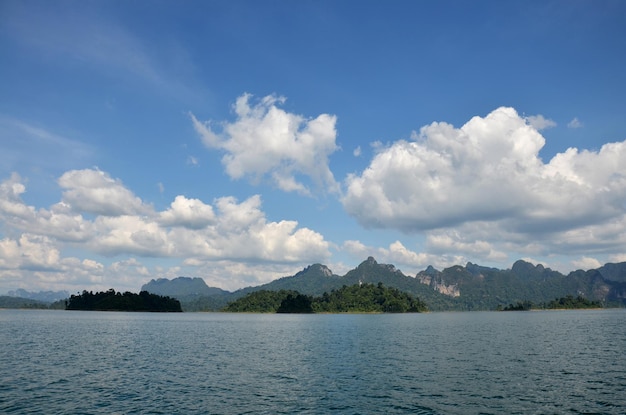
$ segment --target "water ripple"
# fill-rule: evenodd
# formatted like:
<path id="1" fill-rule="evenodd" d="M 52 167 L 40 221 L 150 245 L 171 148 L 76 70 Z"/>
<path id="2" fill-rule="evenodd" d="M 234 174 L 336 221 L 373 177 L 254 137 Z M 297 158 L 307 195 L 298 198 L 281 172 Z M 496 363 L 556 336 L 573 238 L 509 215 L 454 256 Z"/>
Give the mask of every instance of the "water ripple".
<path id="1" fill-rule="evenodd" d="M 144 313 L 57 312 L 0 310 L 0 414 L 300 414 L 517 414 L 626 413 L 626 358 L 626 334 L 623 329 L 625 310 L 604 310 L 576 312 L 504 313 L 440 313 L 413 315 L 268 315 L 196 314 L 159 315 Z"/>

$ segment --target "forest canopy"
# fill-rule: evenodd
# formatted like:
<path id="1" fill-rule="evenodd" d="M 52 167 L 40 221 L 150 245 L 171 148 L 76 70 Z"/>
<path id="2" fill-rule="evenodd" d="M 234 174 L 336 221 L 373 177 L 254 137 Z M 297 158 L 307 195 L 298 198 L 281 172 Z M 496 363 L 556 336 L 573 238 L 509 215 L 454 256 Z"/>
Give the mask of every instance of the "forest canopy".
<path id="1" fill-rule="evenodd" d="M 510 304 L 503 308 L 501 307 L 496 310 L 500 311 L 528 311 L 534 309 L 588 309 L 603 308 L 603 304 L 601 302 L 587 299 L 580 295 L 574 298 L 571 294 L 564 297 L 554 299 L 549 302 L 538 305 L 535 305 L 528 300 L 514 304 Z"/>
<path id="2" fill-rule="evenodd" d="M 181 306 L 179 301 L 169 297 L 165 297 L 143 291 L 138 294 L 127 292 L 122 293 L 111 289 L 105 292 L 98 292 L 96 293 L 84 291 L 81 295 L 72 295 L 66 302 L 66 310 L 114 311 L 135 311 L 158 312 L 182 312 Z"/>
<path id="3" fill-rule="evenodd" d="M 300 313 L 311 313 L 315 312 L 332 313 L 391 313 L 422 312 L 427 311 L 426 305 L 417 298 L 407 293 L 394 288 L 385 287 L 382 283 L 376 284 L 357 284 L 350 286 L 344 286 L 337 290 L 333 290 L 329 293 L 325 292 L 322 296 L 316 297 L 308 296 L 292 290 L 270 291 L 264 290 L 255 292 L 228 304 L 223 310 L 229 312 Z"/>

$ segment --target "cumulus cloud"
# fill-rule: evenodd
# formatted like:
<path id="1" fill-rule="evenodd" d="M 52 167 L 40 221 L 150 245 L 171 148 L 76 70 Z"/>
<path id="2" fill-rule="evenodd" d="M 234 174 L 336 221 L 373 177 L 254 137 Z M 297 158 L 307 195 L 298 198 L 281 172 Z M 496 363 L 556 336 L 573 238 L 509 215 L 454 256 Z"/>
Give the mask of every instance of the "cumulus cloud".
<path id="1" fill-rule="evenodd" d="M 113 179 L 105 172 L 93 169 L 85 169 L 83 170 L 72 170 L 65 173 L 58 180 L 59 186 L 64 189 L 62 200 L 76 211 L 99 215 L 112 216 L 127 214 L 136 214 L 146 212 L 148 208 L 144 206 L 142 201 L 126 188 L 119 180 Z"/>
<path id="2" fill-rule="evenodd" d="M 379 263 L 389 263 L 398 267 L 406 275 L 413 275 L 431 265 L 441 269 L 454 265 L 467 263 L 467 259 L 464 255 L 450 254 L 447 253 L 443 254 L 424 252 L 416 252 L 411 250 L 404 246 L 399 240 L 392 243 L 387 247 L 378 247 L 368 246 L 357 240 L 349 240 L 344 242 L 341 247 L 342 251 L 349 253 L 355 258 L 362 259 L 372 255 Z"/>
<path id="3" fill-rule="evenodd" d="M 543 115 L 539 114 L 538 115 L 526 117 L 527 122 L 534 128 L 539 131 L 541 130 L 555 127 L 557 124 L 553 120 L 545 118 Z"/>
<path id="4" fill-rule="evenodd" d="M 576 260 L 572 262 L 574 266 L 578 269 L 585 269 L 583 270 L 595 269 L 600 267 L 603 265 L 597 259 L 589 257 L 583 257 L 578 260 Z"/>
<path id="5" fill-rule="evenodd" d="M 519 206 L 532 195 L 532 190 L 522 186 L 523 179 L 541 163 L 537 155 L 544 143 L 544 138 L 511 108 L 500 108 L 484 118 L 475 117 L 459 130 L 447 123 L 434 123 L 413 134 L 413 141 L 399 141 L 379 151 L 362 175 L 349 175 L 346 181 L 347 189 L 342 201 L 347 211 L 366 226 L 399 228 L 404 231 L 410 231 L 452 226 L 466 221 L 511 216 L 519 211 Z"/>
<path id="6" fill-rule="evenodd" d="M 486 240 L 476 239 L 467 240 L 461 236 L 457 230 L 448 230 L 432 231 L 427 234 L 427 244 L 430 252 L 436 254 L 444 254 L 450 252 L 456 252 L 470 258 L 482 258 L 487 260 L 496 262 L 505 261 L 508 257 L 507 253 L 497 249 L 494 244 Z"/>
<path id="7" fill-rule="evenodd" d="M 13 172 L 10 178 L 0 183 L 0 211 L 5 213 L 7 215 L 24 220 L 24 219 L 28 220 L 32 218 L 34 214 L 34 209 L 25 205 L 22 201 L 21 196 L 26 190 L 25 186 L 20 175 Z"/>
<path id="8" fill-rule="evenodd" d="M 324 188 L 332 193 L 338 191 L 338 186 L 329 167 L 329 156 L 337 150 L 336 139 L 336 116 L 323 114 L 311 119 L 282 110 L 279 105 L 285 103 L 285 97 L 267 96 L 251 104 L 251 94 L 244 94 L 237 99 L 233 109 L 237 119 L 233 122 L 224 122 L 220 124 L 220 131 L 214 131 L 211 122 L 201 122 L 191 113 L 193 125 L 207 147 L 225 151 L 222 161 L 229 176 L 234 179 L 250 178 L 254 181 L 268 179 L 280 189 L 289 192 L 293 191 L 308 195 L 313 191 L 308 182 L 302 181 L 304 177 L 308 178 L 316 188 Z"/>
<path id="9" fill-rule="evenodd" d="M 0 240 L 0 269 L 14 269 L 18 268 L 28 270 L 55 270 L 58 265 L 60 257 L 58 249 L 56 249 L 48 238 L 36 235 L 26 234 L 22 234 L 18 240 L 6 238 Z"/>
<path id="10" fill-rule="evenodd" d="M 322 261 L 329 257 L 329 244 L 322 235 L 310 229 L 299 227 L 296 221 L 268 221 L 263 211 L 261 197 L 256 195 L 241 201 L 229 196 L 216 199 L 212 204 L 180 195 L 164 211 L 155 211 L 152 206 L 146 205 L 119 181 L 110 177 L 107 173 L 95 169 L 66 172 L 58 181 L 63 191 L 61 201 L 46 209 L 27 205 L 20 197 L 26 190 L 25 180 L 15 174 L 0 183 L 0 219 L 6 232 L 17 236 L 0 239 L 0 283 L 14 279 L 25 273 L 39 272 L 36 277 L 43 288 L 48 283 L 63 281 L 66 286 L 74 281 L 87 281 L 93 284 L 106 284 L 107 279 L 114 278 L 119 283 L 136 285 L 145 282 L 149 270 L 139 263 L 133 267 L 128 280 L 120 270 L 123 264 L 128 269 L 130 259 L 137 257 L 159 257 L 182 261 L 188 266 L 200 269 L 232 269 L 232 263 L 241 262 L 250 269 L 247 275 L 254 275 L 252 269 L 257 266 L 267 270 L 266 278 L 271 269 L 293 269 L 305 264 Z M 94 257 L 128 257 L 115 265 L 105 266 Z M 64 249 L 70 249 L 74 252 L 82 252 L 84 258 L 64 257 Z M 223 274 L 223 286 L 233 288 L 233 283 L 226 282 L 232 274 Z M 157 275 L 170 275 L 165 271 L 153 271 Z M 124 206 L 116 207 L 112 200 Z"/>
<path id="11" fill-rule="evenodd" d="M 176 246 L 178 256 L 194 258 L 218 260 L 222 259 L 273 262 L 299 262 L 328 257 L 329 244 L 322 235 L 307 228 L 297 228 L 298 222 L 292 221 L 268 222 L 261 208 L 261 198 L 256 195 L 241 202 L 232 197 L 225 197 L 215 200 L 216 212 L 214 223 L 199 231 L 194 232 L 187 228 L 175 228 L 170 231 L 169 238 Z"/>
<path id="12" fill-rule="evenodd" d="M 215 217 L 212 206 L 208 205 L 197 199 L 189 199 L 182 195 L 178 195 L 171 204 L 169 209 L 160 213 L 160 224 L 167 226 L 182 226 L 194 229 L 200 229 L 205 227 L 214 221 Z"/>
<path id="13" fill-rule="evenodd" d="M 494 248 L 496 242 L 529 251 L 554 249 L 561 253 L 575 246 L 592 244 L 600 249 L 601 240 L 592 235 L 603 234 L 610 242 L 605 252 L 618 249 L 616 244 L 623 240 L 626 190 L 626 142 L 604 144 L 599 151 L 568 149 L 545 164 L 537 155 L 546 142 L 536 128 L 510 108 L 499 108 L 484 117 L 474 117 L 459 129 L 445 123 L 433 123 L 414 133 L 411 141 L 399 141 L 380 149 L 364 172 L 347 176 L 345 194 L 342 199 L 345 210 L 367 227 L 391 228 L 406 232 L 426 232 L 432 250 L 442 252 L 451 251 L 479 254 L 484 258 L 498 259 L 504 256 L 504 248 Z M 617 234 L 611 236 L 608 229 L 618 229 Z M 458 233 L 442 233 L 441 230 L 453 230 Z M 479 229 L 489 229 L 487 235 Z"/>
<path id="14" fill-rule="evenodd" d="M 244 259 L 260 261 L 296 262 L 328 257 L 328 244 L 320 234 L 306 228 L 299 228 L 296 221 L 271 222 L 266 219 L 260 196 L 255 195 L 241 202 L 233 197 L 224 197 L 216 199 L 213 206 L 202 201 L 178 195 L 166 210 L 157 212 L 142 203 L 129 189 L 99 170 L 77 171 L 65 173 L 59 181 L 65 189 L 62 201 L 47 209 L 36 210 L 22 201 L 18 196 L 26 190 L 19 176 L 15 175 L 0 184 L 0 217 L 19 231 L 35 232 L 65 242 L 80 242 L 99 254 L 110 255 L 128 254 L 144 256 L 189 257 L 198 257 L 202 259 Z M 96 215 L 92 220 L 76 213 L 77 209 Z M 110 200 L 115 200 L 126 205 L 114 210 Z M 88 184 L 93 185 L 88 192 Z"/>

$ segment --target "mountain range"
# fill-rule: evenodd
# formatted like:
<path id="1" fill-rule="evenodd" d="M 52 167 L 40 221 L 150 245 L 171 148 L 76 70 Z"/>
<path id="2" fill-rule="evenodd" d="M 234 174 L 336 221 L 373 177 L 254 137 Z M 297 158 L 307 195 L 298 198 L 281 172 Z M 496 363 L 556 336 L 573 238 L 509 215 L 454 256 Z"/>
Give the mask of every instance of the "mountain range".
<path id="1" fill-rule="evenodd" d="M 360 283 L 382 283 L 386 286 L 396 288 L 416 296 L 426 303 L 431 311 L 458 310 L 490 310 L 524 301 L 540 304 L 568 295 L 579 296 L 599 301 L 608 306 L 626 307 L 626 262 L 606 264 L 600 268 L 586 271 L 578 270 L 565 275 L 557 271 L 521 260 L 514 263 L 511 269 L 502 270 L 468 263 L 464 266 L 457 265 L 439 271 L 431 266 L 413 276 L 407 276 L 391 264 L 379 264 L 373 257 L 369 257 L 354 269 L 341 276 L 335 274 L 325 265 L 313 264 L 292 276 L 284 277 L 263 285 L 245 288 L 231 292 L 209 286 L 200 278 L 179 277 L 171 280 L 163 279 L 152 280 L 142 286 L 141 290 L 178 299 L 186 311 L 219 310 L 230 302 L 256 291 L 265 290 L 275 291 L 292 290 L 308 295 L 319 296 L 325 292 Z"/>
<path id="2" fill-rule="evenodd" d="M 67 299 L 70 295 L 68 291 L 47 291 L 33 292 L 22 289 L 18 289 L 16 290 L 10 291 L 6 294 L 10 297 L 18 297 L 18 298 L 34 300 L 40 302 L 46 303 L 50 303 L 61 300 Z"/>

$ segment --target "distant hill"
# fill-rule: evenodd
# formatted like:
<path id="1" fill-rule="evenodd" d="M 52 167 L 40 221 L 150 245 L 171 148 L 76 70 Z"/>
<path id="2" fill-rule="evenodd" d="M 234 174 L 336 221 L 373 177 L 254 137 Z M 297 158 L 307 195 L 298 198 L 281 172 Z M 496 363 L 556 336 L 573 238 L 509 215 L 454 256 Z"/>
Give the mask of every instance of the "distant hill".
<path id="1" fill-rule="evenodd" d="M 569 295 L 577 296 L 581 295 L 592 300 L 611 302 L 617 305 L 624 302 L 625 297 L 619 293 L 619 284 L 604 279 L 598 271 L 574 271 L 567 276 L 540 265 L 535 265 L 521 260 L 514 263 L 510 270 L 483 267 L 470 263 L 465 266 L 454 266 L 441 271 L 421 272 L 415 277 L 437 291 L 453 296 L 455 300 L 455 309 L 470 310 L 494 309 L 501 305 L 527 301 L 537 304 L 546 302 Z"/>
<path id="2" fill-rule="evenodd" d="M 335 288 L 341 285 L 342 277 L 335 275 L 327 266 L 320 264 L 314 264 L 307 267 L 293 276 L 283 277 L 261 286 L 253 287 L 249 287 L 238 290 L 232 294 L 236 297 L 240 297 L 249 293 L 261 290 L 276 291 L 284 290 L 289 291 L 296 291 L 307 295 L 318 296 Z"/>
<path id="3" fill-rule="evenodd" d="M 180 276 L 172 280 L 162 278 L 155 280 L 154 279 L 141 287 L 141 291 L 147 291 L 154 294 L 163 295 L 167 295 L 171 297 L 180 298 L 199 297 L 219 295 L 223 295 L 228 293 L 227 291 L 217 288 L 207 286 L 204 280 L 200 278 L 194 278 L 184 277 Z"/>
<path id="4" fill-rule="evenodd" d="M 611 281 L 626 283 L 626 261 L 621 263 L 608 263 L 601 267 L 597 270 L 602 276 L 605 279 Z"/>
<path id="5" fill-rule="evenodd" d="M 388 287 L 395 288 L 413 295 L 425 303 L 431 311 L 456 310 L 492 310 L 519 302 L 530 301 L 536 304 L 544 303 L 570 295 L 575 297 L 580 296 L 612 306 L 626 306 L 626 263 L 608 264 L 596 270 L 583 271 L 579 270 L 566 275 L 540 265 L 535 265 L 521 260 L 514 263 L 511 269 L 502 270 L 468 263 L 464 266 L 456 265 L 440 271 L 431 266 L 413 276 L 407 276 L 392 264 L 379 264 L 373 257 L 369 257 L 355 268 L 342 276 L 335 275 L 327 266 L 320 264 L 311 265 L 294 275 L 281 278 L 260 286 L 248 287 L 232 292 L 206 286 L 202 279 L 180 277 L 173 280 L 154 280 L 143 286 L 142 290 L 179 299 L 186 311 L 220 309 L 230 302 L 257 291 L 294 291 L 311 296 L 319 296 L 326 292 L 361 283 L 376 284 L 381 283 Z M 205 286 L 211 294 L 203 294 L 196 287 Z M 196 293 L 190 297 L 189 290 Z M 159 286 L 160 291 L 152 291 Z"/>
<path id="6" fill-rule="evenodd" d="M 21 309 L 21 308 L 36 309 L 45 309 L 49 308 L 49 304 L 39 301 L 31 299 L 24 298 L 11 296 L 0 296 L 0 308 Z"/>
<path id="7" fill-rule="evenodd" d="M 69 298 L 70 294 L 68 291 L 45 291 L 33 292 L 22 289 L 16 289 L 18 290 L 9 291 L 7 296 L 13 297 L 17 297 L 25 299 L 35 300 L 41 302 L 48 303 L 52 303 L 56 301 L 63 300 Z"/>

